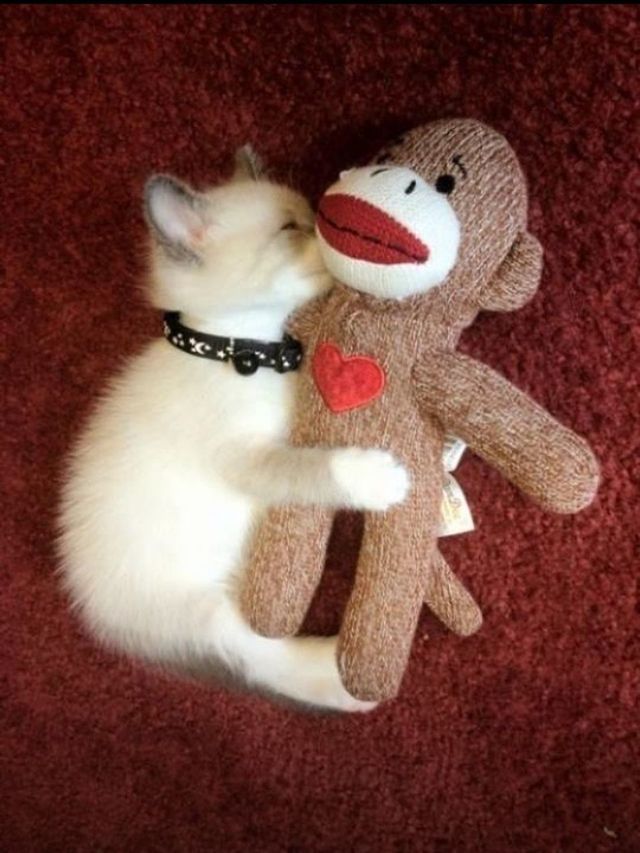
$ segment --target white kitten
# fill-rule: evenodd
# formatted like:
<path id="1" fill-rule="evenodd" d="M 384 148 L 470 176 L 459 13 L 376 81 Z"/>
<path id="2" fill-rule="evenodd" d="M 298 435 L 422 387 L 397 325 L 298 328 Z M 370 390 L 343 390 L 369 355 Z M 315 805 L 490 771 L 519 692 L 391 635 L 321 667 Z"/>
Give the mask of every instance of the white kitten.
<path id="1" fill-rule="evenodd" d="M 265 508 L 272 502 L 311 502 L 380 510 L 403 498 L 408 486 L 406 472 L 381 450 L 290 448 L 286 442 L 296 372 L 281 374 L 265 366 L 249 377 L 238 374 L 232 364 L 197 358 L 159 338 L 136 356 L 103 397 L 74 450 L 63 495 L 60 539 L 65 585 L 90 628 L 103 641 L 136 656 L 170 666 L 217 663 L 256 686 L 306 703 L 344 710 L 362 710 L 371 706 L 351 698 L 341 685 L 335 658 L 335 638 L 266 639 L 253 633 L 237 611 L 236 590 L 248 539 Z M 293 310 L 328 287 L 329 281 L 318 254 L 311 212 L 304 200 L 292 191 L 249 175 L 256 164 L 244 153 L 232 182 L 199 195 L 172 178 L 156 177 L 146 185 L 146 214 L 153 234 L 151 293 L 154 306 L 181 313 L 181 323 L 203 333 L 275 341 L 281 340 L 285 320 Z"/>

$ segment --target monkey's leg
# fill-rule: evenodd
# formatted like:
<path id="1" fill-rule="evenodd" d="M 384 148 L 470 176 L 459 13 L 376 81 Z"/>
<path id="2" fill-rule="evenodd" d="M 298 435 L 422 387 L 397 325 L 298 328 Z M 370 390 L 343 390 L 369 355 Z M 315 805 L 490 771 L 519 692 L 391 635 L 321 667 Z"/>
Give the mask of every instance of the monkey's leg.
<path id="1" fill-rule="evenodd" d="M 280 637 L 294 634 L 299 631 L 321 577 L 334 515 L 334 510 L 315 506 L 280 506 L 269 509 L 254 535 L 240 592 L 240 605 L 244 616 L 256 632 L 268 637 Z"/>
<path id="2" fill-rule="evenodd" d="M 423 600 L 425 588 L 425 565 L 430 569 L 433 564 L 436 545 L 436 523 L 439 516 L 441 489 L 440 482 L 435 478 L 428 488 L 415 488 L 405 503 L 385 513 L 367 513 L 359 561 L 353 590 L 345 611 L 338 649 L 339 665 L 344 684 L 350 694 L 357 698 L 377 701 L 392 698 L 398 691 L 405 669 Z"/>
<path id="3" fill-rule="evenodd" d="M 479 630 L 483 621 L 482 612 L 471 594 L 451 569 L 439 550 L 435 548 L 430 569 L 427 573 L 427 577 L 424 601 L 429 608 L 448 629 L 461 636 L 469 636 Z"/>

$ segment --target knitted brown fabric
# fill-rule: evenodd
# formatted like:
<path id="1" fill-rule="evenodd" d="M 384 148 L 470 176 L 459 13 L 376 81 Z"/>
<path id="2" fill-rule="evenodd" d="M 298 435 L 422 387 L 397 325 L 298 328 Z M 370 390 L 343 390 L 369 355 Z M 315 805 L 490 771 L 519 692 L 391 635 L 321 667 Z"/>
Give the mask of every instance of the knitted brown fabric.
<path id="1" fill-rule="evenodd" d="M 490 368 L 458 353 L 450 353 L 428 358 L 415 367 L 414 377 L 424 412 L 435 417 L 451 431 L 468 442 L 475 452 L 507 477 L 524 492 L 546 509 L 560 513 L 575 513 L 591 500 L 598 475 L 597 466 L 585 441 L 553 419 L 546 411 Z"/>
<path id="2" fill-rule="evenodd" d="M 502 136 L 473 120 L 440 121 L 412 131 L 391 149 L 390 160 L 410 166 L 432 185 L 442 173 L 450 172 L 453 157 L 460 158 L 466 173 L 449 198 L 461 224 L 462 238 L 457 263 L 444 283 L 423 295 L 402 300 L 379 299 L 338 284 L 328 296 L 304 309 L 293 326 L 306 345 L 308 357 L 301 373 L 292 442 L 297 445 L 384 447 L 400 459 L 411 473 L 412 487 L 406 502 L 385 513 L 367 513 L 356 579 L 341 628 L 339 663 L 346 688 L 361 699 L 384 699 L 394 696 L 402 679 L 423 596 L 430 595 L 435 611 L 451 619 L 446 599 L 462 597 L 471 612 L 470 625 L 477 624 L 479 614 L 435 551 L 443 478 L 442 451 L 445 430 L 455 433 L 544 506 L 561 511 L 575 511 L 590 501 L 597 485 L 598 467 L 587 445 L 491 370 L 453 352 L 461 333 L 481 309 L 509 310 L 530 298 L 540 278 L 541 252 L 536 240 L 526 233 L 526 184 L 514 154 Z M 332 514 L 326 511 L 284 507 L 272 510 L 257 537 L 241 605 L 254 628 L 270 635 L 298 630 L 322 570 Z M 345 356 L 364 355 L 377 359 L 387 377 L 383 394 L 364 407 L 336 414 L 326 407 L 313 381 L 310 362 L 320 343 L 334 343 Z"/>
<path id="3" fill-rule="evenodd" d="M 441 621 L 454 632 L 462 636 L 468 636 L 476 632 L 481 627 L 483 619 L 481 610 L 472 596 L 461 581 L 453 572 L 437 547 L 436 547 L 430 569 L 427 573 L 424 601 Z"/>

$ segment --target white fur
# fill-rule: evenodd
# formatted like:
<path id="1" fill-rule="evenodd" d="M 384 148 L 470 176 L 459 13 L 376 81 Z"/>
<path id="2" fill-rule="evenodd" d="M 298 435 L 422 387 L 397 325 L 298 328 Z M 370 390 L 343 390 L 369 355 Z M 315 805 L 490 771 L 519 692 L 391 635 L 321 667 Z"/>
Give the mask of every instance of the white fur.
<path id="1" fill-rule="evenodd" d="M 422 241 L 429 248 L 429 256 L 425 263 L 399 263 L 386 265 L 353 258 L 335 250 L 318 232 L 324 262 L 335 278 L 355 289 L 381 297 L 399 299 L 429 290 L 443 282 L 455 263 L 460 240 L 460 227 L 456 214 L 445 196 L 437 191 L 414 171 L 406 167 L 385 165 L 352 169 L 341 173 L 339 181 L 327 190 L 326 195 L 340 193 L 354 196 L 374 205 L 390 215 Z M 412 183 L 416 184 L 409 195 L 405 191 Z"/>
<path id="2" fill-rule="evenodd" d="M 386 452 L 354 449 L 291 448 L 286 445 L 295 375 L 261 369 L 251 377 L 240 376 L 231 365 L 192 357 L 159 338 L 132 360 L 99 403 L 73 453 L 62 501 L 60 543 L 65 584 L 90 629 L 104 642 L 139 657 L 169 665 L 216 661 L 252 684 L 306 703 L 344 710 L 364 710 L 372 706 L 352 699 L 341 685 L 335 657 L 336 638 L 267 639 L 254 634 L 240 616 L 235 597 L 250 534 L 269 503 L 288 501 L 379 509 L 403 499 L 409 484 L 405 473 Z M 147 214 L 164 247 L 153 248 L 152 300 L 160 307 L 181 311 L 184 324 L 209 333 L 277 340 L 289 312 L 328 287 L 306 203 L 292 191 L 263 182 L 237 181 L 202 195 L 180 193 L 161 179 L 148 185 Z M 296 228 L 280 230 L 290 221 Z"/>
<path id="3" fill-rule="evenodd" d="M 331 464 L 332 474 L 347 495 L 349 504 L 358 507 L 366 506 L 371 510 L 383 511 L 404 500 L 409 490 L 409 475 L 405 468 L 397 462 L 391 454 L 382 450 L 364 450 L 357 448 L 349 448 L 341 454 L 336 454 Z M 376 462 L 379 467 L 375 470 Z"/>

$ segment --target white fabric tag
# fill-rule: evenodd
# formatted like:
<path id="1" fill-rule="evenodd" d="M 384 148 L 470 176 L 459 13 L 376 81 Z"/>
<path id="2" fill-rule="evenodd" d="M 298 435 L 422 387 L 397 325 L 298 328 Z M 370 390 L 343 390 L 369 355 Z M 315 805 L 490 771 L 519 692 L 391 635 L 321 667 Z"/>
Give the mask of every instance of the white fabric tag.
<path id="1" fill-rule="evenodd" d="M 448 472 L 454 471 L 457 467 L 466 448 L 466 444 L 460 439 L 452 435 L 446 435 L 444 440 L 443 457 L 444 470 Z"/>
<path id="2" fill-rule="evenodd" d="M 438 536 L 443 537 L 460 534 L 474 530 L 474 524 L 471 512 L 462 489 L 451 473 L 446 472 L 443 490 L 443 498 L 441 508 L 441 518 Z"/>

